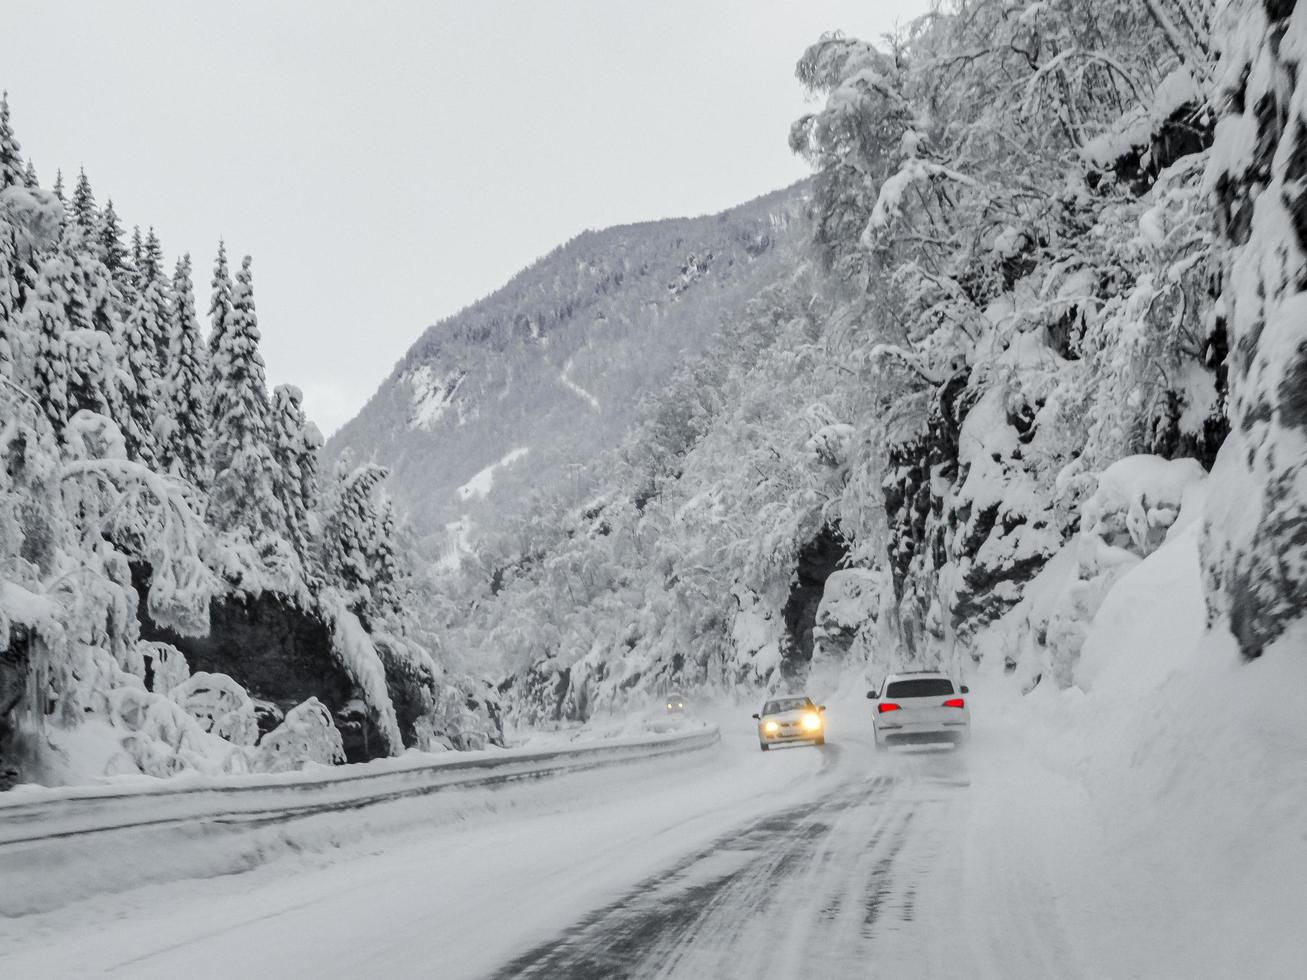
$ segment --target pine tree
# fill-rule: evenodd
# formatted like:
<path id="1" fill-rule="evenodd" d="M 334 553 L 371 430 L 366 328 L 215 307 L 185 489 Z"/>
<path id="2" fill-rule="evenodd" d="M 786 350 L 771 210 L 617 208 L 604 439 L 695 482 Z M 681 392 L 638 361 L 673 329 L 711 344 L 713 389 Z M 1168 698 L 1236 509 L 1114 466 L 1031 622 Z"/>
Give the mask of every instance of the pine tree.
<path id="1" fill-rule="evenodd" d="M 29 158 L 26 165 L 23 176 L 23 182 L 27 189 L 36 189 L 40 186 L 36 170 L 33 161 Z"/>
<path id="2" fill-rule="evenodd" d="M 268 421 L 269 409 L 263 360 L 259 351 L 260 335 L 253 301 L 251 259 L 246 255 L 234 283 L 230 316 L 222 333 L 213 366 L 214 383 L 211 406 L 213 425 L 211 464 L 213 478 L 209 514 L 210 522 L 220 530 L 247 529 L 253 538 L 282 531 L 286 523 L 273 487 L 274 460 L 269 439 Z"/>
<path id="3" fill-rule="evenodd" d="M 34 289 L 27 294 L 23 312 L 24 319 L 35 340 L 35 347 L 29 384 L 33 395 L 56 431 L 60 433 L 69 416 L 67 335 L 69 327 L 67 320 L 69 265 L 68 256 L 54 251 L 44 259 L 39 268 Z"/>
<path id="4" fill-rule="evenodd" d="M 224 242 L 220 240 L 213 273 L 211 301 L 209 311 L 211 330 L 208 341 L 211 369 L 216 370 L 216 358 L 231 315 L 233 286 L 228 266 Z"/>
<path id="5" fill-rule="evenodd" d="M 7 92 L 0 93 L 0 191 L 11 186 L 24 185 L 24 171 L 20 145 L 16 139 L 10 123 L 10 112 L 7 99 Z"/>
<path id="6" fill-rule="evenodd" d="M 101 222 L 91 186 L 83 168 L 75 186 L 71 206 L 72 225 L 81 232 L 85 247 L 99 252 L 100 244 L 99 235 Z"/>
<path id="7" fill-rule="evenodd" d="M 177 264 L 173 278 L 172 299 L 169 335 L 171 347 L 165 379 L 167 409 L 164 414 L 165 423 L 159 432 L 160 462 L 171 473 L 202 489 L 207 487 L 209 425 L 208 386 L 208 352 L 201 335 L 195 309 L 190 255 L 185 255 Z"/>
<path id="8" fill-rule="evenodd" d="M 66 200 L 64 186 L 64 182 L 61 168 L 56 171 L 56 178 L 53 188 L 53 192 L 55 196 L 61 203 L 66 204 Z"/>
<path id="9" fill-rule="evenodd" d="M 303 411 L 301 390 L 293 385 L 280 385 L 274 390 L 272 413 L 272 447 L 276 466 L 274 470 L 274 491 L 285 516 L 286 536 L 303 562 L 308 560 L 309 531 L 308 514 L 316 506 L 318 494 L 318 453 L 324 441 L 317 427 L 307 420 Z"/>

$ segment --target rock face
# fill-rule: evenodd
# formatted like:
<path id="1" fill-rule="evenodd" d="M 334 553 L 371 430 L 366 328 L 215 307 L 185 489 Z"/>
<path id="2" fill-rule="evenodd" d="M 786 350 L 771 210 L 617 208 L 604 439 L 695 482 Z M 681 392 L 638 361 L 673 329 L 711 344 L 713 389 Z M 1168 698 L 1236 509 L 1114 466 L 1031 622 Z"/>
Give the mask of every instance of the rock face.
<path id="1" fill-rule="evenodd" d="M 241 685 L 253 699 L 273 704 L 283 713 L 316 696 L 340 721 L 348 761 L 362 761 L 385 754 L 385 738 L 365 711 L 360 715 L 354 683 L 334 655 L 330 628 L 312 613 L 303 611 L 281 595 L 265 593 L 251 599 L 225 595 L 212 600 L 210 610 L 211 629 L 207 637 L 182 637 L 152 621 L 143 599 L 138 610 L 142 640 L 167 642 L 182 652 L 192 671 L 227 675 Z M 148 590 L 148 569 L 135 568 L 137 592 L 144 597 Z"/>
<path id="2" fill-rule="evenodd" d="M 1231 5 L 1239 27 L 1223 55 L 1222 106 L 1209 178 L 1217 192 L 1218 222 L 1227 250 L 1224 273 L 1230 350 L 1229 409 L 1232 431 L 1217 460 L 1207 518 L 1207 531 L 1202 550 L 1211 613 L 1227 616 L 1245 658 L 1257 657 L 1307 612 L 1307 119 L 1302 113 L 1307 90 L 1301 61 L 1307 29 L 1307 9 L 1290 0 L 1258 3 L 1244 0 Z"/>
<path id="3" fill-rule="evenodd" d="M 813 658 L 814 644 L 814 629 L 827 582 L 847 556 L 847 545 L 837 528 L 828 524 L 800 549 L 789 596 L 783 611 L 786 634 L 782 645 L 781 676 L 787 679 L 804 677 Z"/>

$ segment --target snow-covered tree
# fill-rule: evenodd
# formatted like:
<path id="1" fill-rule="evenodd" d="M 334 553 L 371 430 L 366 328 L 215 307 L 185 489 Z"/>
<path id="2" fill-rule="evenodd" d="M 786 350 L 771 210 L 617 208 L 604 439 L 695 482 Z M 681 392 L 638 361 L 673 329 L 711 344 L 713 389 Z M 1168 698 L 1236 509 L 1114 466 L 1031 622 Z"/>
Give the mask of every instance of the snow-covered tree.
<path id="1" fill-rule="evenodd" d="M 161 414 L 167 407 L 164 402 L 164 381 L 169 351 L 169 333 L 170 311 L 169 286 L 162 269 L 162 253 L 152 229 L 147 241 L 143 242 L 137 228 L 133 237 L 134 268 L 133 300 L 124 325 L 124 390 L 122 394 L 126 416 L 122 421 L 130 457 L 152 466 L 158 465 L 160 449 L 155 433 Z"/>
<path id="2" fill-rule="evenodd" d="M 101 214 L 101 221 L 97 236 L 100 248 L 102 260 L 116 282 L 120 282 L 119 276 L 124 271 L 128 255 L 127 249 L 123 242 L 123 234 L 121 224 L 111 199 L 109 198 Z"/>
<path id="3" fill-rule="evenodd" d="M 284 513 L 275 492 L 274 477 L 276 466 L 269 427 L 269 406 L 263 359 L 259 350 L 260 335 L 254 305 L 250 256 L 245 257 L 235 279 L 230 314 L 219 337 L 220 342 L 213 361 L 211 468 L 212 478 L 209 519 L 220 530 L 246 529 L 253 539 L 268 533 L 278 534 L 285 525 Z"/>
<path id="4" fill-rule="evenodd" d="M 344 462 L 338 467 L 333 487 L 325 503 L 322 538 L 322 564 L 329 581 L 343 593 L 347 608 L 367 624 L 394 614 L 398 611 L 400 581 L 393 511 L 381 488 L 389 470 L 374 464 L 364 464 L 352 469 Z"/>
<path id="5" fill-rule="evenodd" d="M 307 562 L 309 555 L 309 514 L 316 506 L 318 498 L 318 455 L 324 441 L 316 426 L 306 419 L 302 406 L 302 391 L 293 385 L 279 385 L 273 392 L 271 416 L 271 437 L 275 463 L 274 476 L 274 492 L 281 505 L 286 524 L 286 536 L 302 560 Z"/>
<path id="6" fill-rule="evenodd" d="M 211 369 L 216 371 L 217 363 L 217 355 L 227 331 L 232 309 L 233 283 L 230 275 L 224 242 L 220 241 L 213 271 L 211 300 L 209 308 L 210 330 L 208 341 Z"/>
<path id="7" fill-rule="evenodd" d="M 83 239 L 84 247 L 98 251 L 102 226 L 102 221 L 89 180 L 83 168 L 79 173 L 70 204 L 70 226 L 79 231 Z"/>
<path id="8" fill-rule="evenodd" d="M 14 134 L 10 121 L 10 110 L 6 92 L 0 92 L 0 190 L 13 186 L 25 186 L 24 173 L 24 165 L 20 146 Z"/>
<path id="9" fill-rule="evenodd" d="M 159 462 L 166 471 L 200 489 L 207 488 L 210 427 L 208 396 L 209 386 L 208 354 L 196 315 L 190 257 L 186 255 L 178 261 L 172 281 L 169 338 L 170 347 L 163 382 L 165 407 L 155 431 L 159 446 Z"/>
<path id="10" fill-rule="evenodd" d="M 44 259 L 39 269 L 34 289 L 28 293 L 22 316 L 34 339 L 34 354 L 30 379 L 31 393 L 42 408 L 55 433 L 61 433 L 70 414 L 68 385 L 69 365 L 66 338 L 70 328 L 67 317 L 71 260 L 64 254 L 55 252 Z"/>

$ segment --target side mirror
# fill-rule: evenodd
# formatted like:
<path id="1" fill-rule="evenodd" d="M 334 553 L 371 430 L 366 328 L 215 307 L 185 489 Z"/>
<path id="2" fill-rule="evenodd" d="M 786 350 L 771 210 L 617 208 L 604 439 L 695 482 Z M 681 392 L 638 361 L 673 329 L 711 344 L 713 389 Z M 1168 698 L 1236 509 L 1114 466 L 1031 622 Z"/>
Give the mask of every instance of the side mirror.
<path id="1" fill-rule="evenodd" d="M 877 691 L 868 691 L 866 694 L 866 698 L 869 700 L 873 700 L 877 699 Z"/>
<path id="2" fill-rule="evenodd" d="M 823 713 L 826 709 L 826 705 L 822 705 L 818 707 L 818 711 Z"/>
<path id="3" fill-rule="evenodd" d="M 964 694 L 969 694 L 969 687 L 963 684 L 960 688 L 960 692 Z"/>
<path id="4" fill-rule="evenodd" d="M 759 714 L 755 713 L 750 716 L 754 719 L 759 719 Z"/>

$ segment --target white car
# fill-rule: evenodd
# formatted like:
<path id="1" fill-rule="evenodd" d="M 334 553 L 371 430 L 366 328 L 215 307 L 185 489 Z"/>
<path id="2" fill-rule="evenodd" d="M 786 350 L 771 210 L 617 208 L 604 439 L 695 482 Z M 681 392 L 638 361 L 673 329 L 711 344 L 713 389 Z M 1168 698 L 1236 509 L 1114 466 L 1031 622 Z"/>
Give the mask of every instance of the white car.
<path id="1" fill-rule="evenodd" d="M 684 712 L 685 708 L 685 699 L 684 695 L 678 692 L 672 692 L 667 695 L 667 699 L 665 703 L 665 709 L 668 714 L 680 714 Z"/>
<path id="2" fill-rule="evenodd" d="M 775 697 L 767 701 L 760 712 L 751 716 L 758 721 L 759 744 L 762 751 L 767 751 L 774 744 L 788 744 L 807 741 L 819 746 L 825 744 L 824 712 L 826 706 L 817 706 L 805 695 Z"/>
<path id="3" fill-rule="evenodd" d="M 947 674 L 933 671 L 890 673 L 879 691 L 868 691 L 867 698 L 876 702 L 873 718 L 876 745 L 880 747 L 899 744 L 951 742 L 956 745 L 966 741 L 970 732 L 970 717 L 966 697 L 970 690 L 965 686 L 956 686 Z"/>

